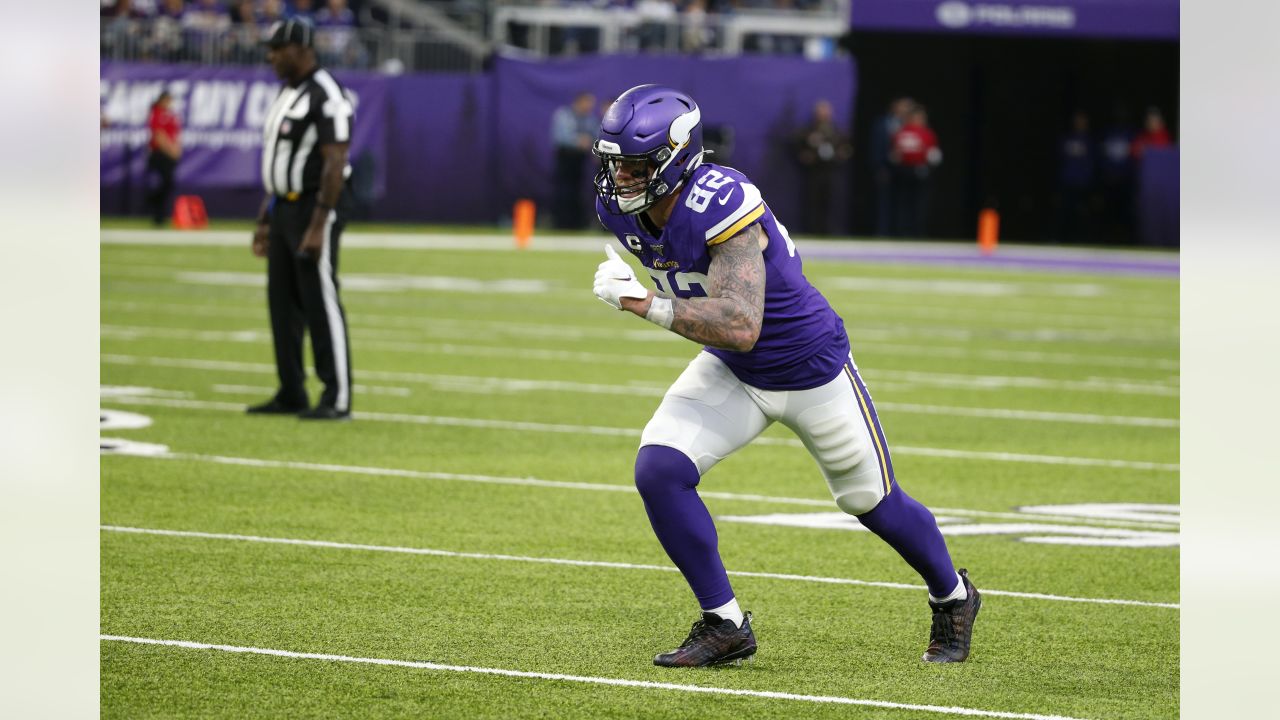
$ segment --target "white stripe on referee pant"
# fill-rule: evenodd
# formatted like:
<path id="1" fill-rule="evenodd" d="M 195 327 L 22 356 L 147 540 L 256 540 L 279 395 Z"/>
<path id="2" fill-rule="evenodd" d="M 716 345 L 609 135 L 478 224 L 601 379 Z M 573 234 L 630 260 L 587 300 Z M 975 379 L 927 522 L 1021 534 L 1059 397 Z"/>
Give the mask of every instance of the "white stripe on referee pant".
<path id="1" fill-rule="evenodd" d="M 303 187 L 303 173 L 306 162 L 312 151 L 318 137 L 317 126 L 313 123 L 307 129 L 302 138 L 298 149 L 293 158 L 290 173 L 290 181 L 289 190 L 301 191 Z"/>
<path id="2" fill-rule="evenodd" d="M 336 217 L 336 210 L 330 210 L 326 220 L 319 266 L 319 277 L 325 313 L 328 320 L 330 344 L 338 389 L 334 408 L 344 412 L 350 408 L 350 397 L 347 343 L 347 336 L 344 320 L 338 302 L 331 257 L 332 233 Z"/>

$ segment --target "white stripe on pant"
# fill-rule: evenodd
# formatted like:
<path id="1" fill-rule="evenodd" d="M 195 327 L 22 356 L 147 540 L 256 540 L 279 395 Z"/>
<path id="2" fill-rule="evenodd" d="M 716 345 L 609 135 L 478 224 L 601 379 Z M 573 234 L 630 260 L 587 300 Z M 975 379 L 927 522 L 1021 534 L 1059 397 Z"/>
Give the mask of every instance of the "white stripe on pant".
<path id="1" fill-rule="evenodd" d="M 332 231 L 336 218 L 336 210 L 329 210 L 324 229 L 324 238 L 319 261 L 319 276 L 325 313 L 328 320 L 330 340 L 332 350 L 337 387 L 335 407 L 338 411 L 348 411 L 350 404 L 350 398 L 347 337 L 344 319 L 338 303 L 335 275 L 331 260 Z"/>

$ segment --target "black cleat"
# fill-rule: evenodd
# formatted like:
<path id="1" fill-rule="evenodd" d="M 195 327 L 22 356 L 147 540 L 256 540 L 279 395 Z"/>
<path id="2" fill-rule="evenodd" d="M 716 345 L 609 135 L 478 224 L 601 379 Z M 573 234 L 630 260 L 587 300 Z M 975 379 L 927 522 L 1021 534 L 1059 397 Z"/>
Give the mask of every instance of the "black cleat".
<path id="1" fill-rule="evenodd" d="M 272 399 L 260 404 L 250 406 L 245 409 L 248 414 L 296 415 L 300 412 L 306 411 L 307 407 L 305 403 L 296 405 L 282 402 L 277 398 Z"/>
<path id="2" fill-rule="evenodd" d="M 981 595 L 969 580 L 966 568 L 958 571 L 967 593 L 967 598 L 963 600 L 954 600 L 943 603 L 928 602 L 933 614 L 929 645 L 922 659 L 927 662 L 945 663 L 965 661 L 969 654 L 974 622 L 982 604 Z"/>
<path id="3" fill-rule="evenodd" d="M 351 419 L 351 415 L 350 410 L 340 411 L 331 406 L 325 406 L 321 405 L 309 410 L 304 410 L 296 414 L 299 418 L 305 420 L 328 420 L 347 421 Z"/>
<path id="4" fill-rule="evenodd" d="M 654 665 L 665 667 L 702 667 L 732 663 L 738 666 L 757 652 L 757 643 L 751 628 L 751 612 L 746 613 L 741 628 L 735 626 L 732 620 L 721 618 L 715 614 L 703 612 L 703 619 L 694 623 L 688 636 L 681 646 L 669 652 L 655 656 Z"/>

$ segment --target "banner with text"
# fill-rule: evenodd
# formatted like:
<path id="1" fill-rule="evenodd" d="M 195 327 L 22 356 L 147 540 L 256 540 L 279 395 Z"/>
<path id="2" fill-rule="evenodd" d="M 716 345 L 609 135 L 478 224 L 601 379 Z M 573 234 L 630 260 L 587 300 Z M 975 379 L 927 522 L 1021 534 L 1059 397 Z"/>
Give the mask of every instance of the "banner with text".
<path id="1" fill-rule="evenodd" d="M 871 30 L 885 31 L 975 33 L 1077 37 L 1101 37 L 1154 40 L 1177 40 L 1179 36 L 1179 0 L 1044 0 L 1040 2 L 995 2 L 972 0 L 855 0 L 851 4 L 851 26 L 854 31 Z"/>
<path id="2" fill-rule="evenodd" d="M 259 167 L 264 117 L 282 85 L 268 68 L 113 63 L 103 62 L 100 73 L 101 114 L 100 157 L 100 184 L 105 187 L 143 183 L 149 135 L 147 124 L 151 106 L 162 90 L 170 91 L 173 110 L 180 122 L 183 153 L 177 169 L 178 186 L 195 191 L 203 189 L 246 189 L 260 186 Z M 334 71 L 335 78 L 347 88 L 357 109 L 350 154 L 352 165 L 367 168 L 365 180 L 373 196 L 382 194 L 386 152 L 387 77 L 364 73 Z"/>

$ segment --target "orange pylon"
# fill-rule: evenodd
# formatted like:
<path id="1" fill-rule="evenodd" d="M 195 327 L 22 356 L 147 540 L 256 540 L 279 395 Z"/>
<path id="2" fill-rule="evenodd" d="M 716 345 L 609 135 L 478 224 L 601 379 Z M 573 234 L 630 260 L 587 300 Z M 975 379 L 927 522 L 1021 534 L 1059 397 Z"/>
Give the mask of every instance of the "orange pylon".
<path id="1" fill-rule="evenodd" d="M 518 249 L 525 249 L 530 245 L 533 235 L 536 217 L 536 206 L 533 200 L 527 199 L 518 199 L 515 204 L 513 210 L 513 228 L 515 243 Z"/>
<path id="2" fill-rule="evenodd" d="M 981 211 L 979 215 L 977 242 L 981 253 L 985 255 L 990 255 L 994 253 L 998 245 L 999 223 L 999 215 L 996 210 L 987 208 Z"/>
<path id="3" fill-rule="evenodd" d="M 173 223 L 175 228 L 182 229 L 202 229 L 208 227 L 208 219 L 201 196 L 195 195 L 183 195 L 176 198 L 173 214 Z"/>

